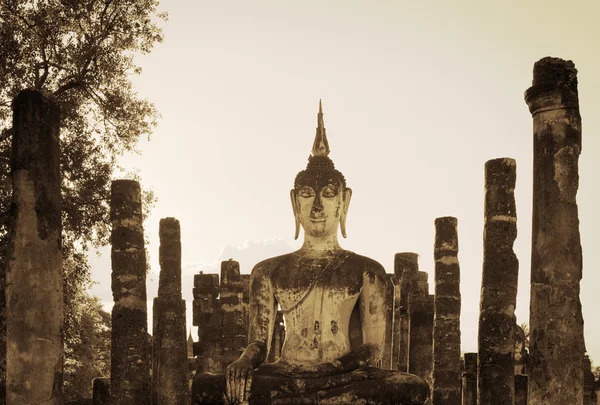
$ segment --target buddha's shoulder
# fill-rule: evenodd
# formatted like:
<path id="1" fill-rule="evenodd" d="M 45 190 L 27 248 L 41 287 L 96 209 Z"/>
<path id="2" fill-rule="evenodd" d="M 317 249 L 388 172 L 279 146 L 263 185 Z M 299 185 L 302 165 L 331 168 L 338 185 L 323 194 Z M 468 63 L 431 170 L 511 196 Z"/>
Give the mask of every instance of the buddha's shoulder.
<path id="1" fill-rule="evenodd" d="M 289 253 L 282 255 L 273 257 L 263 260 L 255 265 L 252 271 L 252 274 L 269 274 L 277 269 L 282 267 L 286 267 L 291 261 L 294 253 Z"/>
<path id="2" fill-rule="evenodd" d="M 385 277 L 386 272 L 383 266 L 377 261 L 371 258 L 356 253 L 352 253 L 348 258 L 347 263 L 348 266 L 361 272 L 368 275 L 373 275 L 381 277 Z"/>

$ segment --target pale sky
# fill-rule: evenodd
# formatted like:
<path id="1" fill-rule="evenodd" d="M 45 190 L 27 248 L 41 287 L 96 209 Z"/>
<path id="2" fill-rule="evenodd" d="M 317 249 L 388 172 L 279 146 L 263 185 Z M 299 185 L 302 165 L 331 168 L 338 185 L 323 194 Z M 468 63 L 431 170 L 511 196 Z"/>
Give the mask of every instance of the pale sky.
<path id="1" fill-rule="evenodd" d="M 600 113 L 600 55 L 598 50 L 600 2 L 589 1 L 509 1 L 497 2 L 467 1 L 306 1 L 301 2 L 162 0 L 160 10 L 169 12 L 169 21 L 163 24 L 165 39 L 151 54 L 137 59 L 144 72 L 133 80 L 138 93 L 155 103 L 162 116 L 150 141 L 140 144 L 141 156 L 127 156 L 122 162 L 127 169 L 139 168 L 143 186 L 154 190 L 159 201 L 145 224 L 152 266 L 148 284 L 148 301 L 156 295 L 158 270 L 158 219 L 172 215 L 182 221 L 183 285 L 190 329 L 193 273 L 217 271 L 217 262 L 231 258 L 240 261 L 243 273 L 248 273 L 257 261 L 297 249 L 302 240 L 293 241 L 294 223 L 289 195 L 296 173 L 305 168 L 314 138 L 319 98 L 322 102 L 332 159 L 353 190 L 347 224 L 348 239 L 339 238 L 343 247 L 379 261 L 391 274 L 395 252 L 411 251 L 420 254 L 420 269 L 429 272 L 430 290 L 433 294 L 434 219 L 443 216 L 457 216 L 462 300 L 461 327 L 463 352 L 477 352 L 477 328 L 482 270 L 484 165 L 489 158 L 510 157 L 517 160 L 517 199 L 518 235 L 514 248 L 520 262 L 517 314 L 519 323 L 528 322 L 531 242 L 532 176 L 532 119 L 522 94 L 531 84 L 533 63 L 546 55 L 573 60 L 578 72 L 583 134 L 578 201 L 584 264 L 581 292 L 587 349 L 593 360 L 600 363 L 600 318 L 594 315 L 599 304 L 600 266 L 600 194 L 596 177 L 600 172 Z M 92 257 L 93 278 L 100 283 L 91 290 L 110 305 L 110 255 L 105 248 L 101 257 Z"/>

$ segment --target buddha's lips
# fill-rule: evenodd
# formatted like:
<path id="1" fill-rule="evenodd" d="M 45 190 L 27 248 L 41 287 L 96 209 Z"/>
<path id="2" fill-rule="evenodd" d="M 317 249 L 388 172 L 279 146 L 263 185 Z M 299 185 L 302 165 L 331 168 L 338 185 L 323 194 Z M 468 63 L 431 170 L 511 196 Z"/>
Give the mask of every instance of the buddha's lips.
<path id="1" fill-rule="evenodd" d="M 310 218 L 310 221 L 313 222 L 325 222 L 326 218 L 327 217 L 323 217 L 321 218 Z"/>

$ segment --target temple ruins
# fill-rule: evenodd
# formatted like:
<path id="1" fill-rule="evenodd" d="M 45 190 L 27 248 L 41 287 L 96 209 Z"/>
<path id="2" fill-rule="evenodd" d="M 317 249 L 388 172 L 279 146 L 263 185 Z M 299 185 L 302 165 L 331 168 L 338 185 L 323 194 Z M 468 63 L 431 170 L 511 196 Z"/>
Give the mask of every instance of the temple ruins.
<path id="1" fill-rule="evenodd" d="M 531 296 L 529 348 L 515 317 L 519 264 L 513 249 L 518 227 L 515 201 L 516 161 L 505 156 L 485 163 L 482 279 L 477 353 L 461 353 L 460 313 L 461 309 L 458 219 L 450 216 L 432 219 L 435 241 L 430 252 L 436 267 L 421 271 L 416 252 L 395 253 L 393 269 L 387 270 L 373 260 L 342 249 L 337 242 L 338 227 L 346 238 L 345 219 L 352 191 L 331 160 L 320 106 L 317 132 L 307 168 L 298 174 L 290 194 L 296 222 L 296 238 L 303 227 L 306 241 L 300 251 L 262 261 L 254 268 L 252 277 L 234 258 L 221 263 L 220 275 L 200 272 L 194 276 L 192 311 L 198 338 L 189 352 L 182 287 L 193 281 L 181 279 L 182 252 L 180 222 L 173 217 L 160 220 L 160 275 L 158 296 L 154 298 L 152 342 L 148 343 L 146 268 L 140 185 L 134 180 L 114 180 L 111 192 L 112 288 L 113 292 L 111 376 L 93 380 L 93 405 L 308 404 L 342 404 L 346 403 L 436 405 L 598 405 L 600 382 L 595 380 L 585 349 L 579 289 L 583 269 L 576 198 L 581 135 L 576 69 L 572 61 L 546 57 L 534 64 L 532 87 L 524 95 L 533 119 L 534 159 L 531 286 Z M 9 268 L 7 272 L 7 405 L 34 403 L 53 405 L 62 404 L 62 308 L 60 235 L 59 112 L 57 105 L 40 92 L 23 91 L 14 99 L 13 180 L 14 187 Z M 328 211 L 337 215 L 333 224 L 313 215 Z M 16 299 L 25 290 L 36 289 L 30 300 Z M 34 307 L 52 308 L 34 318 Z M 32 277 L 45 281 L 33 286 Z"/>

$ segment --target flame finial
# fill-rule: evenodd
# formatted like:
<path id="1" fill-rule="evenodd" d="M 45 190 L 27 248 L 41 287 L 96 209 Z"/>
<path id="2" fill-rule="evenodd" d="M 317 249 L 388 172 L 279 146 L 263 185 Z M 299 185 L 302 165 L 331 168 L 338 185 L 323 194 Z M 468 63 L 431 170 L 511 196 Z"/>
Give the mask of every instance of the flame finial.
<path id="1" fill-rule="evenodd" d="M 318 122 L 318 126 L 316 129 L 316 136 L 313 144 L 312 153 L 313 156 L 322 156 L 326 157 L 329 155 L 330 151 L 326 135 L 326 131 L 324 125 L 321 99 L 319 102 Z"/>

